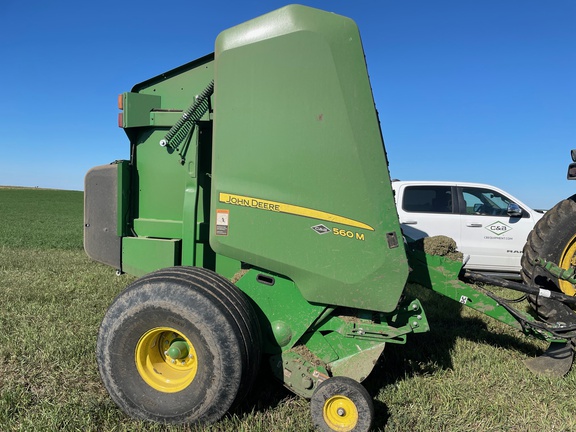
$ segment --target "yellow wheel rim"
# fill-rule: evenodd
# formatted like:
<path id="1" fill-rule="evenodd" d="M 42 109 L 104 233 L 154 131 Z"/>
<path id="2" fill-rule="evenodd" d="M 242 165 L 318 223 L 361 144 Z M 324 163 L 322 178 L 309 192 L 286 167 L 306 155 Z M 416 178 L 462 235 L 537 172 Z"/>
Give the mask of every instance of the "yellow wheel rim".
<path id="1" fill-rule="evenodd" d="M 561 256 L 559 266 L 564 269 L 568 269 L 571 267 L 576 266 L 576 235 L 570 241 Z M 559 280 L 559 287 L 561 291 L 568 295 L 574 296 L 576 292 L 574 285 L 567 281 Z"/>
<path id="2" fill-rule="evenodd" d="M 354 403 L 347 397 L 340 395 L 336 395 L 326 401 L 323 408 L 323 415 L 326 423 L 333 431 L 352 431 L 358 422 L 358 411 Z"/>
<path id="3" fill-rule="evenodd" d="M 137 370 L 144 381 L 153 388 L 159 391 L 167 393 L 174 393 L 185 389 L 195 378 L 198 366 L 196 352 L 191 342 L 182 334 L 172 328 L 166 327 L 158 327 L 150 330 L 141 337 L 136 346 L 135 353 L 135 359 Z"/>

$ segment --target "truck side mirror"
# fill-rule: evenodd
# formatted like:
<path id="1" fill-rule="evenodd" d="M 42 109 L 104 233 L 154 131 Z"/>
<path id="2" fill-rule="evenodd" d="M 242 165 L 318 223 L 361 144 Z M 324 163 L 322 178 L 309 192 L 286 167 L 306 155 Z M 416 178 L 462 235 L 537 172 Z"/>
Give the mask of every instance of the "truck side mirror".
<path id="1" fill-rule="evenodd" d="M 507 207 L 507 214 L 511 217 L 521 217 L 522 215 L 522 210 L 518 204 L 514 203 L 510 203 Z"/>
<path id="2" fill-rule="evenodd" d="M 568 180 L 572 180 L 576 179 L 576 163 L 571 163 L 569 166 L 568 170 L 567 177 Z"/>

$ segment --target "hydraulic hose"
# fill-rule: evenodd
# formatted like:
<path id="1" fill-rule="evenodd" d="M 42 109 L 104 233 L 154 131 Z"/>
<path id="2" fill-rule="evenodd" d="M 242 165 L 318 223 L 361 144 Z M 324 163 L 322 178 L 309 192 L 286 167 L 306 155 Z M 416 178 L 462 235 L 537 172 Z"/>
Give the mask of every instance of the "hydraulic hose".
<path id="1" fill-rule="evenodd" d="M 464 273 L 464 278 L 479 282 L 481 282 L 526 293 L 548 298 L 559 301 L 565 304 L 576 305 L 576 297 L 567 295 L 563 293 L 544 289 L 540 287 L 531 286 L 497 277 L 475 272 L 466 269 Z"/>
<path id="2" fill-rule="evenodd" d="M 573 305 L 576 304 L 576 297 L 566 295 L 562 293 L 547 290 L 537 287 L 530 286 L 496 277 L 474 272 L 466 269 L 462 275 L 464 279 L 476 282 L 480 282 L 529 294 L 537 295 L 549 298 L 556 301 Z M 528 321 L 514 310 L 515 309 L 507 305 L 508 300 L 501 298 L 488 290 L 482 289 L 484 293 L 496 301 L 518 320 L 523 329 L 527 327 L 546 331 L 556 337 L 567 339 L 571 339 L 576 337 L 576 325 L 570 325 L 559 327 L 553 326 L 546 323 Z"/>

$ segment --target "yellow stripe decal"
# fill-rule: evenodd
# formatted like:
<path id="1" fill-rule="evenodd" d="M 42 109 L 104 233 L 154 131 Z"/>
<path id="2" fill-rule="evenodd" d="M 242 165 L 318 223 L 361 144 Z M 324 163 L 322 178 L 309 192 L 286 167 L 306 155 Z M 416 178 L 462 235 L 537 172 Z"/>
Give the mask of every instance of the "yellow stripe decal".
<path id="1" fill-rule="evenodd" d="M 289 204 L 245 196 L 225 193 L 221 192 L 219 195 L 219 201 L 222 203 L 277 212 L 307 217 L 369 230 L 374 232 L 374 228 L 368 225 L 358 221 L 322 211 L 312 209 Z"/>

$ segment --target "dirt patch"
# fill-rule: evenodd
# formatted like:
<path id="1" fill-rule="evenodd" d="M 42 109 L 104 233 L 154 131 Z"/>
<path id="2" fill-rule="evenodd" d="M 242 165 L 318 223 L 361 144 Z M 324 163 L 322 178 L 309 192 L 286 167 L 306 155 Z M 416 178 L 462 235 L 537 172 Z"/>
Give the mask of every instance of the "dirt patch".
<path id="1" fill-rule="evenodd" d="M 231 282 L 234 284 L 240 280 L 249 270 L 247 269 L 241 269 L 232 277 Z"/>
<path id="2" fill-rule="evenodd" d="M 313 353 L 304 345 L 298 345 L 293 347 L 290 351 L 298 355 L 303 359 L 311 364 L 315 367 L 321 366 L 325 368 L 325 363 L 323 362 Z"/>
<path id="3" fill-rule="evenodd" d="M 456 242 L 450 237 L 439 235 L 441 236 L 425 237 L 414 242 L 414 249 L 421 250 L 430 255 L 442 256 L 457 261 L 462 261 L 463 257 L 463 254 L 457 250 Z"/>

